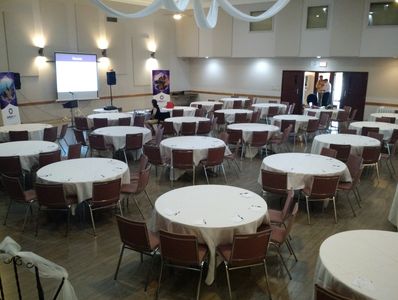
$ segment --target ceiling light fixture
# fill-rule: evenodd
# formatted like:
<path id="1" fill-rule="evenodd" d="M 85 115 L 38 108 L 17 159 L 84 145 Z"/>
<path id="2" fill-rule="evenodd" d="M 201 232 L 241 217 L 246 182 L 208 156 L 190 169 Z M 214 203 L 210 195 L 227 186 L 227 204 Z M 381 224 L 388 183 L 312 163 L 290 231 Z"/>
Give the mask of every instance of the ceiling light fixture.
<path id="1" fill-rule="evenodd" d="M 174 14 L 173 17 L 174 20 L 181 20 L 182 16 L 181 14 Z"/>
<path id="2" fill-rule="evenodd" d="M 290 0 L 277 0 L 268 10 L 257 16 L 251 16 L 246 13 L 244 13 L 236 8 L 227 0 L 211 0 L 211 1 L 207 16 L 205 15 L 205 11 L 201 0 L 193 0 L 193 5 L 192 5 L 197 27 L 210 29 L 215 27 L 217 23 L 218 9 L 220 7 L 226 12 L 233 17 L 248 22 L 258 22 L 272 17 L 278 13 L 288 4 Z M 181 13 L 185 11 L 188 7 L 190 0 L 153 0 L 152 3 L 143 9 L 135 13 L 124 13 L 110 7 L 103 2 L 103 0 L 90 0 L 96 5 L 106 12 L 110 16 L 125 18 L 140 18 L 148 16 L 154 13 L 159 9 L 164 8 L 170 11 Z"/>

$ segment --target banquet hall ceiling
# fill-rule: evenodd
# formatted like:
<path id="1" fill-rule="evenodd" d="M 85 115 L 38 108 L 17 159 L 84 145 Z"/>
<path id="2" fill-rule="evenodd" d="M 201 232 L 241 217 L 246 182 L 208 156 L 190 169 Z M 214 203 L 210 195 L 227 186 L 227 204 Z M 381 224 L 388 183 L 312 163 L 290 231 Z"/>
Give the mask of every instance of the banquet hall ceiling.
<path id="1" fill-rule="evenodd" d="M 152 0 L 112 0 L 110 1 L 116 2 L 120 2 L 132 4 L 137 5 L 141 5 L 145 6 L 148 5 L 154 1 Z M 239 4 L 245 4 L 258 3 L 271 2 L 275 0 L 230 0 L 231 3 L 236 5 Z M 210 3 L 210 0 L 203 0 L 203 3 Z"/>

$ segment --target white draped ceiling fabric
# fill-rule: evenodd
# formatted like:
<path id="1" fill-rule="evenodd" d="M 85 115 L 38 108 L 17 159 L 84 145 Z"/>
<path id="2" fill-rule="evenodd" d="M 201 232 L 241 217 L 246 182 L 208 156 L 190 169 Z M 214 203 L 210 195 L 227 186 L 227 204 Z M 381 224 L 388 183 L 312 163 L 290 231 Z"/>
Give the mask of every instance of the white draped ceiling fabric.
<path id="1" fill-rule="evenodd" d="M 206 16 L 201 0 L 193 0 L 193 9 L 196 22 L 198 27 L 210 29 L 215 27 L 217 23 L 218 9 L 220 7 L 233 17 L 248 22 L 258 22 L 274 16 L 288 4 L 290 0 L 278 0 L 267 10 L 263 13 L 257 16 L 251 16 L 238 10 L 227 0 L 212 0 Z M 116 10 L 103 3 L 103 0 L 90 0 L 95 4 L 102 9 L 108 14 L 112 16 L 124 18 L 142 18 L 154 13 L 161 8 L 164 8 L 176 13 L 181 13 L 185 11 L 189 4 L 190 0 L 155 0 L 149 5 L 140 11 L 133 13 L 124 13 Z"/>

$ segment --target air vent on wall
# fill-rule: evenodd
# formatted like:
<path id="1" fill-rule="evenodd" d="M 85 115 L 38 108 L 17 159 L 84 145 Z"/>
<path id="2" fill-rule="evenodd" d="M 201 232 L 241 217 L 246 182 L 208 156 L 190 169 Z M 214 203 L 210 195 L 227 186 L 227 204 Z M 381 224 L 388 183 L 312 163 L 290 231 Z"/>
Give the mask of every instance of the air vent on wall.
<path id="1" fill-rule="evenodd" d="M 107 22 L 112 22 L 116 23 L 118 21 L 116 17 L 108 17 L 106 18 Z"/>

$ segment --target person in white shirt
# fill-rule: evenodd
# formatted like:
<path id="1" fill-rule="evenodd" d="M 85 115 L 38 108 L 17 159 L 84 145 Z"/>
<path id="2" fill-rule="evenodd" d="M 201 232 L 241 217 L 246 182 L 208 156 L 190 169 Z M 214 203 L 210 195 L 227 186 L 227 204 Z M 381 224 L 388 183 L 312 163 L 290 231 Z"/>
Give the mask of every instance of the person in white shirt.
<path id="1" fill-rule="evenodd" d="M 324 93 L 322 97 L 322 106 L 325 106 L 332 105 L 331 99 L 330 94 L 331 96 L 331 85 L 328 80 L 329 79 L 324 79 Z"/>

